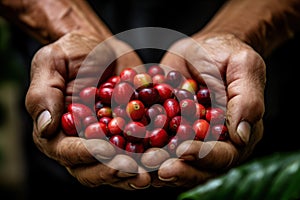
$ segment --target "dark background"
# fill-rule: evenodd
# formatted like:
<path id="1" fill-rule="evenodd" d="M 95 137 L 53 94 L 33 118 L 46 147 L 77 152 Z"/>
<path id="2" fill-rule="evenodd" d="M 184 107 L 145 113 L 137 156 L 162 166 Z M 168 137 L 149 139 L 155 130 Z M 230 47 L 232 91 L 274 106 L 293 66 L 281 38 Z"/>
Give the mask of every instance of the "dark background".
<path id="1" fill-rule="evenodd" d="M 15 109 L 11 110 L 7 107 L 4 100 L 0 100 L 0 127 L 7 125 L 10 116 L 15 116 L 19 119 L 16 125 L 18 132 L 16 136 L 18 144 L 10 144 L 10 148 L 16 149 L 14 145 L 18 145 L 19 153 L 22 157 L 22 166 L 18 166 L 22 175 L 14 184 L 7 184 L 8 180 L 0 179 L 0 198 L 11 199 L 50 199 L 64 197 L 71 199 L 89 198 L 106 199 L 103 195 L 116 200 L 118 195 L 126 199 L 161 199 L 163 193 L 172 199 L 182 192 L 179 188 L 160 189 L 152 189 L 132 192 L 120 190 L 104 186 L 96 189 L 87 188 L 81 185 L 72 177 L 66 171 L 63 167 L 43 154 L 37 149 L 32 140 L 32 122 L 24 106 L 24 99 L 29 83 L 29 69 L 32 56 L 42 46 L 16 27 L 1 20 L 0 45 L 1 49 L 0 90 L 7 84 L 12 84 L 13 93 L 16 97 Z M 260 157 L 270 155 L 276 152 L 291 152 L 299 149 L 297 138 L 299 118 L 299 101 L 297 97 L 299 90 L 299 77 L 295 70 L 299 67 L 298 58 L 300 41 L 299 34 L 273 52 L 265 61 L 267 65 L 267 81 L 265 97 L 266 109 L 264 120 L 265 130 L 264 137 L 257 146 L 249 160 Z M 169 1 L 133 1 L 102 1 L 100 6 L 97 1 L 90 1 L 91 4 L 115 34 L 134 28 L 152 26 L 169 28 L 189 35 L 201 29 L 208 21 L 222 4 L 222 1 L 187 1 L 186 4 Z M 144 62 L 159 62 L 163 52 L 159 50 L 148 49 L 138 51 Z M 5 160 L 5 153 L 0 146 L 0 163 Z M 6 133 L 0 133 L 1 138 L 5 138 Z M 172 4 L 172 8 L 168 8 L 165 4 Z"/>

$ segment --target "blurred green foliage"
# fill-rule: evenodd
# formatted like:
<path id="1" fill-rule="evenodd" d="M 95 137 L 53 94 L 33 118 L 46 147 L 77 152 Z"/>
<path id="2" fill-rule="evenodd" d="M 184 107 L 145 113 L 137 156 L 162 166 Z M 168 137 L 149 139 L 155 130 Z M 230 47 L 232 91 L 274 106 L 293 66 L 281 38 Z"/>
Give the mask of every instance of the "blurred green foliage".
<path id="1" fill-rule="evenodd" d="M 215 200 L 219 199 L 242 200 L 296 200 L 300 200 L 300 192 L 299 188 L 300 178 L 300 151 L 293 152 L 278 152 L 271 155 L 250 161 L 238 167 L 232 169 L 227 173 L 220 177 L 211 180 L 205 184 L 194 188 L 192 190 L 182 193 L 178 198 L 178 200 Z"/>

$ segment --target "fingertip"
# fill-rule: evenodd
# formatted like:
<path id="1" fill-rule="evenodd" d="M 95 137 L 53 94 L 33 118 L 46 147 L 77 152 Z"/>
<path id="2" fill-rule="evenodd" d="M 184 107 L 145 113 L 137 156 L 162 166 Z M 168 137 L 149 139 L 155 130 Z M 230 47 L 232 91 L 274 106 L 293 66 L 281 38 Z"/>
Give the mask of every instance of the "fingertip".
<path id="1" fill-rule="evenodd" d="M 47 137 L 47 134 L 46 136 L 45 131 L 49 125 L 52 121 L 52 117 L 49 111 L 47 110 L 45 110 L 39 114 L 36 121 L 37 125 L 37 129 L 41 136 L 42 137 Z"/>
<path id="2" fill-rule="evenodd" d="M 177 147 L 176 152 L 177 157 L 181 158 L 185 160 L 191 161 L 196 160 L 198 153 L 199 152 L 201 148 L 202 142 L 198 141 L 188 140 L 183 142 Z"/>
<path id="3" fill-rule="evenodd" d="M 241 140 L 246 146 L 249 143 L 251 131 L 251 125 L 246 121 L 241 121 L 238 125 L 236 130 L 237 134 Z"/>
<path id="4" fill-rule="evenodd" d="M 129 183 L 129 186 L 133 189 L 137 190 L 141 190 L 149 188 L 151 185 L 152 184 L 150 184 L 143 186 L 136 186 L 135 184 Z"/>
<path id="5" fill-rule="evenodd" d="M 160 165 L 166 160 L 170 158 L 170 154 L 165 150 L 160 148 L 151 148 L 144 152 L 141 158 L 141 161 L 144 166 L 150 169 L 155 169 L 159 168 Z"/>
<path id="6" fill-rule="evenodd" d="M 108 142 L 104 140 L 100 139 L 89 139 L 87 140 L 83 140 L 85 147 L 96 159 L 100 161 L 104 161 L 112 159 L 116 154 L 116 151 L 114 147 Z"/>

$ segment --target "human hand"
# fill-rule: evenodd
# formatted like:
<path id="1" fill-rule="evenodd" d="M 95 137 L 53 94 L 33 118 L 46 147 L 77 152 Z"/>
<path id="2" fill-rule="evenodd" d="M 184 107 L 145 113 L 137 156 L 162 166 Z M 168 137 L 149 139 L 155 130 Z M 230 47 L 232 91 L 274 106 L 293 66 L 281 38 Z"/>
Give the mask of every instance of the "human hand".
<path id="1" fill-rule="evenodd" d="M 220 174 L 247 159 L 263 135 L 263 124 L 262 119 L 264 112 L 264 90 L 266 78 L 265 65 L 263 59 L 250 47 L 238 39 L 231 35 L 224 34 L 220 35 L 210 35 L 209 34 L 189 39 L 183 39 L 174 44 L 162 59 L 161 64 L 169 66 L 182 72 L 185 77 L 192 77 L 200 83 L 208 85 L 210 90 L 215 94 L 216 101 L 215 104 L 226 109 L 227 117 L 226 122 L 229 132 L 229 140 L 225 141 L 186 141 L 179 145 L 176 151 L 178 158 L 171 158 L 162 163 L 158 170 L 157 176 L 153 181 L 152 185 L 157 186 L 177 186 L 192 187 Z"/>
<path id="2" fill-rule="evenodd" d="M 36 145 L 44 154 L 66 167 L 69 172 L 82 184 L 92 187 L 107 184 L 117 187 L 129 190 L 139 188 L 143 188 L 149 185 L 150 177 L 148 173 L 136 163 L 134 159 L 124 155 L 117 155 L 111 144 L 103 140 L 86 140 L 82 138 L 66 136 L 60 128 L 60 121 L 66 105 L 76 100 L 80 91 L 84 86 L 94 84 L 99 81 L 99 75 L 103 75 L 103 78 L 110 76 L 115 72 L 118 73 L 122 68 L 127 67 L 137 66 L 142 63 L 136 54 L 132 52 L 126 44 L 117 40 L 99 45 L 100 41 L 89 36 L 72 33 L 68 33 L 57 41 L 42 48 L 37 52 L 33 59 L 31 69 L 31 82 L 26 97 L 26 107 L 33 119 L 34 126 L 33 131 L 33 138 Z M 86 59 L 88 55 L 90 59 Z"/>

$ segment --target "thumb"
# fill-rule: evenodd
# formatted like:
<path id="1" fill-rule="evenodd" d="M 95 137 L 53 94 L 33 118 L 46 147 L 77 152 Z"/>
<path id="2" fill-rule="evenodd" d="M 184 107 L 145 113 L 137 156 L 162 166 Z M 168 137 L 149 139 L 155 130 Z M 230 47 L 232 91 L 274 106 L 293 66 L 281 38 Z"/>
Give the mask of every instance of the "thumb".
<path id="1" fill-rule="evenodd" d="M 26 108 L 33 120 L 34 126 L 37 131 L 36 131 L 41 137 L 45 137 L 47 138 L 53 136 L 52 134 L 55 133 L 60 123 L 60 117 L 64 111 L 64 100 L 65 80 L 63 76 L 64 72 L 56 70 L 56 64 L 57 60 L 51 59 L 55 53 L 54 51 L 50 51 L 40 50 L 33 59 L 31 69 L 31 80 L 29 88 L 27 92 L 25 102 Z M 65 69 L 64 67 L 60 67 L 61 70 Z"/>
<path id="2" fill-rule="evenodd" d="M 230 136 L 233 142 L 239 145 L 247 145 L 253 138 L 257 138 L 254 140 L 259 140 L 262 135 L 262 128 L 261 124 L 265 108 L 264 105 L 264 91 L 266 78 L 265 75 L 265 65 L 262 59 L 256 54 L 249 54 L 245 57 L 237 56 L 232 56 L 230 63 L 234 63 L 235 66 L 229 66 L 232 64 L 228 64 L 228 69 L 236 71 L 238 73 L 227 73 L 228 93 L 227 116 L 227 124 Z M 244 61 L 240 59 L 245 59 Z"/>

